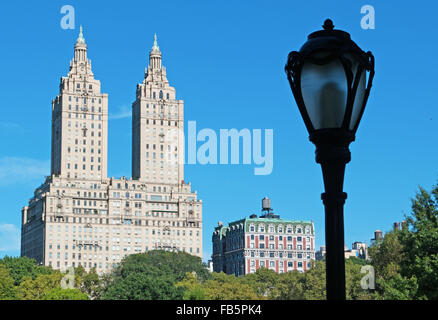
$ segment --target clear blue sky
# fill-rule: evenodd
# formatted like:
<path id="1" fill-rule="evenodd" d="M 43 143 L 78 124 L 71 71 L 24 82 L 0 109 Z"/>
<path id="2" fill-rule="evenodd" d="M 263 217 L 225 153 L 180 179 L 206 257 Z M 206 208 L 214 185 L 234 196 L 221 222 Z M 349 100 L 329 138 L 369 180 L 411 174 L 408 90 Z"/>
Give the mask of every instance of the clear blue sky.
<path id="1" fill-rule="evenodd" d="M 429 190 L 438 180 L 437 115 L 436 103 L 438 60 L 432 58 L 438 51 L 436 14 L 438 6 L 430 1 L 278 1 L 65 1 L 23 2 L 2 1 L 0 5 L 0 100 L 2 115 L 0 122 L 0 254 L 19 255 L 20 210 L 49 172 L 51 113 L 51 100 L 57 95 L 60 76 L 66 75 L 80 24 L 84 25 L 84 34 L 95 77 L 101 80 L 103 91 L 109 93 L 109 176 L 131 176 L 131 118 L 126 114 L 135 98 L 136 83 L 142 82 L 150 48 L 156 31 L 171 85 L 176 87 L 178 98 L 185 100 L 185 120 L 196 120 L 199 128 L 274 129 L 274 170 L 270 176 L 253 176 L 254 165 L 186 165 L 185 175 L 204 203 L 204 260 L 211 256 L 211 234 L 218 220 L 228 222 L 259 212 L 262 198 L 269 195 L 275 212 L 284 218 L 315 220 L 318 247 L 324 243 L 324 217 L 320 194 L 323 190 L 321 168 L 314 162 L 314 147 L 308 140 L 307 133 L 292 96 L 283 69 L 288 52 L 299 49 L 309 33 L 319 29 L 326 17 L 332 18 L 336 27 L 348 31 L 363 50 L 372 50 L 376 58 L 376 74 L 372 92 L 355 141 L 351 146 L 352 160 L 346 170 L 345 191 L 349 194 L 345 207 L 345 239 L 348 246 L 354 241 L 369 241 L 376 229 L 388 230 L 410 210 L 410 201 L 420 184 Z M 60 7 L 66 4 L 75 6 L 76 30 L 62 30 Z M 361 7 L 368 4 L 375 6 L 375 30 L 361 30 Z"/>

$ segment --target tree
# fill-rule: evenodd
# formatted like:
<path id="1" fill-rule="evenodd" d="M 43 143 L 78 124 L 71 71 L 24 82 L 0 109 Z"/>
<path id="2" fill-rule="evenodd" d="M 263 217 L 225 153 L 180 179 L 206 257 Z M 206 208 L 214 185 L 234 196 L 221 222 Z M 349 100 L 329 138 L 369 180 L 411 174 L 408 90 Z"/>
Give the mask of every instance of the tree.
<path id="1" fill-rule="evenodd" d="M 197 300 L 249 300 L 261 299 L 265 298 L 256 293 L 253 287 L 244 281 L 243 277 L 237 277 L 233 275 L 228 275 L 222 272 L 218 273 L 213 272 L 210 279 L 200 282 L 193 273 L 187 273 L 185 279 L 176 284 L 176 288 L 182 288 L 185 290 L 183 296 L 184 299 Z"/>
<path id="2" fill-rule="evenodd" d="M 37 265 L 35 260 L 27 257 L 12 257 L 6 256 L 2 259 L 0 259 L 0 264 L 3 264 L 8 270 L 10 274 L 14 281 L 14 285 L 19 286 L 23 278 L 28 277 L 35 279 L 38 275 L 43 274 L 50 274 L 54 271 L 49 267 Z"/>
<path id="3" fill-rule="evenodd" d="M 376 272 L 376 291 L 375 298 L 380 299 L 438 299 L 438 253 L 438 186 L 429 193 L 421 187 L 412 201 L 412 211 L 410 216 L 406 216 L 406 224 L 402 224 L 402 230 L 396 230 L 386 233 L 384 238 L 369 249 L 370 257 Z"/>
<path id="4" fill-rule="evenodd" d="M 400 231 L 394 230 L 386 233 L 383 239 L 377 241 L 374 245 L 369 248 L 369 255 L 373 266 L 375 270 L 375 274 L 377 278 L 384 279 L 389 279 L 396 275 L 400 270 L 400 266 L 403 259 L 403 253 L 402 251 L 403 245 L 400 240 Z"/>
<path id="5" fill-rule="evenodd" d="M 35 279 L 28 277 L 23 278 L 18 288 L 18 295 L 20 299 L 25 300 L 40 300 L 44 298 L 47 293 L 53 289 L 60 288 L 60 282 L 63 276 L 60 272 L 58 272 L 51 274 L 42 274 L 38 275 Z"/>
<path id="6" fill-rule="evenodd" d="M 410 287 L 415 287 L 414 283 L 418 283 L 418 290 L 415 298 L 438 299 L 438 199 L 438 186 L 435 186 L 430 194 L 422 188 L 417 193 L 415 199 L 412 199 L 412 211 L 410 216 L 406 217 L 407 226 L 400 231 L 400 240 L 403 245 L 403 262 L 400 267 L 402 275 L 411 280 Z"/>
<path id="7" fill-rule="evenodd" d="M 186 273 L 186 277 L 181 281 L 176 283 L 175 286 L 178 288 L 182 288 L 184 291 L 182 299 L 185 300 L 206 300 L 206 290 L 203 286 L 198 280 L 195 273 Z"/>
<path id="8" fill-rule="evenodd" d="M 78 289 L 64 289 L 60 287 L 59 287 L 52 289 L 45 294 L 42 298 L 42 300 L 89 300 L 87 294 L 83 293 Z"/>
<path id="9" fill-rule="evenodd" d="M 258 268 L 255 273 L 251 273 L 245 276 L 243 279 L 245 282 L 253 287 L 258 295 L 266 297 L 271 297 L 272 293 L 274 289 L 278 284 L 280 280 L 280 276 L 275 271 L 265 268 Z"/>
<path id="10" fill-rule="evenodd" d="M 201 281 L 211 277 L 201 259 L 184 252 L 177 253 L 158 250 L 154 250 L 145 253 L 129 255 L 125 257 L 120 265 L 115 271 L 112 276 L 112 280 L 105 289 L 101 299 L 158 299 L 162 300 L 167 299 L 182 299 L 184 290 L 180 288 L 175 287 L 175 284 L 185 278 L 187 272 L 195 272 L 197 276 Z"/>
<path id="11" fill-rule="evenodd" d="M 281 300 L 304 300 L 304 274 L 294 270 L 295 271 L 290 271 L 286 273 L 281 274 L 278 282 L 269 296 L 270 299 Z"/>
<path id="12" fill-rule="evenodd" d="M 14 285 L 14 281 L 12 277 L 10 275 L 7 269 L 4 265 L 0 264 L 0 300 L 10 300 L 17 299 L 17 291 L 15 286 Z"/>
<path id="13" fill-rule="evenodd" d="M 303 298 L 306 300 L 326 300 L 326 274 L 325 261 L 312 261 L 312 265 L 310 269 L 303 273 L 302 283 L 303 291 Z"/>
<path id="14" fill-rule="evenodd" d="M 92 299 L 99 299 L 102 293 L 103 289 L 103 285 L 101 280 L 94 267 L 88 273 L 84 272 L 81 272 L 79 276 L 80 276 L 80 290 Z"/>
<path id="15" fill-rule="evenodd" d="M 411 300 L 415 298 L 415 294 L 418 290 L 418 286 L 417 279 L 413 277 L 409 279 L 400 275 L 401 274 L 397 273 L 392 278 L 388 279 L 384 279 L 380 278 L 376 280 L 377 284 L 380 289 L 375 294 L 375 298 L 379 300 Z"/>
<path id="16" fill-rule="evenodd" d="M 361 279 L 365 276 L 361 272 L 362 266 L 367 265 L 367 261 L 360 259 L 356 257 L 351 257 L 345 260 L 346 282 L 346 299 L 351 300 L 369 300 L 373 298 L 372 292 L 365 290 L 361 287 Z"/>

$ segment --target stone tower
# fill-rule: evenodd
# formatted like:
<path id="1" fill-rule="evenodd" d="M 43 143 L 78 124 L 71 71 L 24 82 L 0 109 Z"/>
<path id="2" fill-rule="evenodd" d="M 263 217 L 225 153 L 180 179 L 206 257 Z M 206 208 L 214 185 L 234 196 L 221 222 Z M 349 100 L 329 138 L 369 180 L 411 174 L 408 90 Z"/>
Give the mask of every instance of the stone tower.
<path id="1" fill-rule="evenodd" d="M 52 102 L 52 130 L 51 173 L 62 177 L 82 180 L 101 180 L 107 177 L 107 131 L 108 109 L 108 95 L 101 92 L 101 86 L 100 81 L 95 79 L 91 66 L 91 62 L 87 57 L 87 48 L 81 26 L 79 35 L 74 48 L 74 57 L 70 62 L 69 72 L 66 77 L 61 78 L 59 93 Z"/>
<path id="2" fill-rule="evenodd" d="M 155 34 L 153 46 L 149 54 L 149 65 L 145 72 L 143 83 L 137 85 L 136 99 L 132 106 L 132 137 L 133 141 L 132 148 L 132 178 L 147 182 L 170 184 L 180 184 L 184 179 L 184 119 L 183 115 L 184 109 L 184 101 L 176 99 L 175 89 L 169 85 L 165 69 L 162 65 L 162 55 L 157 43 L 157 39 Z"/>

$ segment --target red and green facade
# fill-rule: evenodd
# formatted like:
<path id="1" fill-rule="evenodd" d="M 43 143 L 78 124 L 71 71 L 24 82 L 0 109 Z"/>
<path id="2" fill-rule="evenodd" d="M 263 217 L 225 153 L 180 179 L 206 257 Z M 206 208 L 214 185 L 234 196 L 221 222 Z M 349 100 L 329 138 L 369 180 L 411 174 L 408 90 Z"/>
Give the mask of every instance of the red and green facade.
<path id="1" fill-rule="evenodd" d="M 267 216 L 256 217 L 252 216 L 231 223 L 227 226 L 220 225 L 214 229 L 212 238 L 213 244 L 213 251 L 212 258 L 214 271 L 237 275 L 237 276 L 255 272 L 259 268 L 264 267 L 280 273 L 296 270 L 304 272 L 310 268 L 311 260 L 315 260 L 315 234 L 313 221 L 282 220 L 277 216 Z"/>

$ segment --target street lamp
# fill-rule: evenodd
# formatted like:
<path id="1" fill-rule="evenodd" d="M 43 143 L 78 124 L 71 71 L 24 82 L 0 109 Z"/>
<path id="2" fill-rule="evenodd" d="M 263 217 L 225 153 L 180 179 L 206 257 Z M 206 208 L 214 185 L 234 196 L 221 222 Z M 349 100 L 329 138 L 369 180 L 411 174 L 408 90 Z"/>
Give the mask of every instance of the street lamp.
<path id="1" fill-rule="evenodd" d="M 351 158 L 349 144 L 355 140 L 355 134 L 364 111 L 371 87 L 374 74 L 374 58 L 371 52 L 364 52 L 352 41 L 349 34 L 343 31 L 334 29 L 333 21 L 327 19 L 324 23 L 322 30 L 311 33 L 308 37 L 308 41 L 302 46 L 299 52 L 293 51 L 289 53 L 285 70 L 295 99 L 309 134 L 309 139 L 316 145 L 316 162 L 321 164 L 324 182 L 325 192 L 321 195 L 325 208 L 326 268 L 327 300 L 345 300 L 345 274 L 343 208 L 347 195 L 343 190 L 345 167 Z"/>

